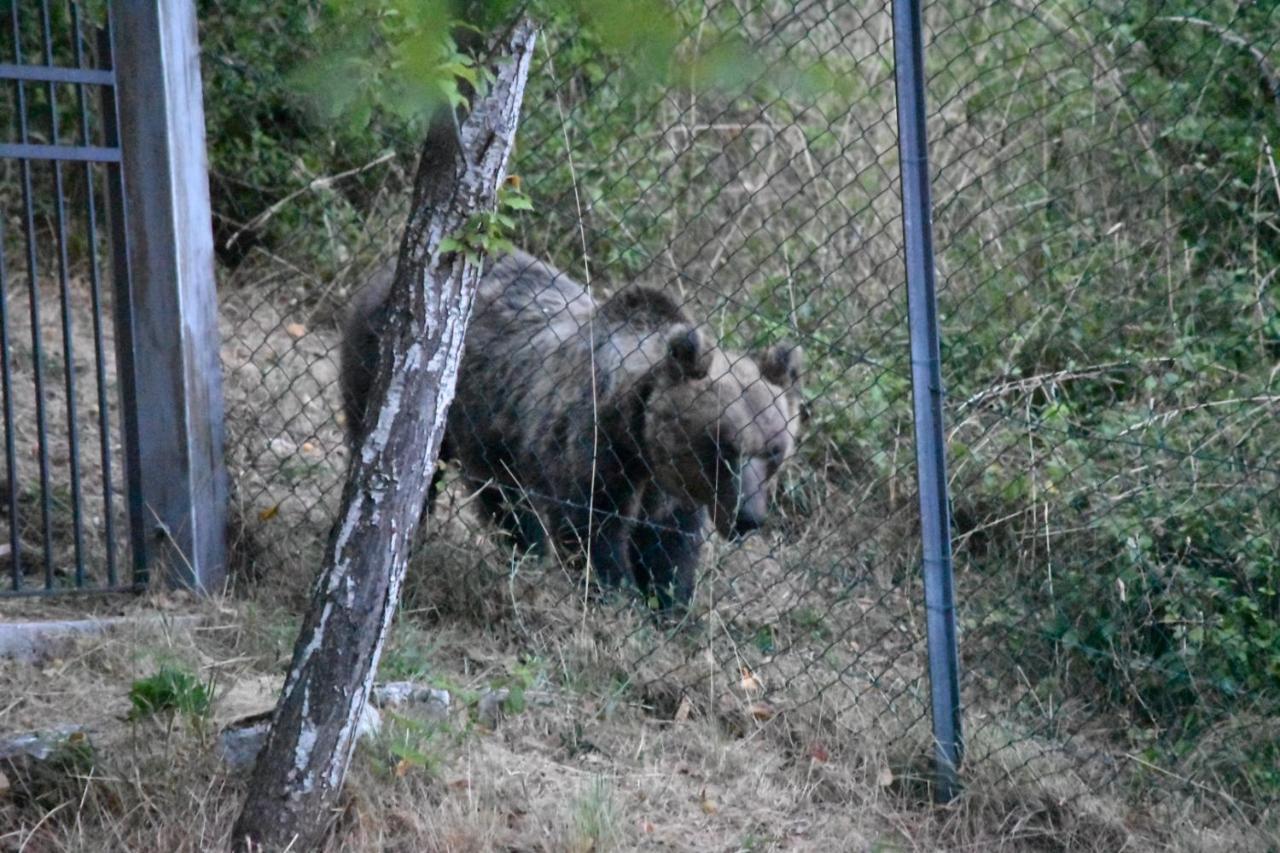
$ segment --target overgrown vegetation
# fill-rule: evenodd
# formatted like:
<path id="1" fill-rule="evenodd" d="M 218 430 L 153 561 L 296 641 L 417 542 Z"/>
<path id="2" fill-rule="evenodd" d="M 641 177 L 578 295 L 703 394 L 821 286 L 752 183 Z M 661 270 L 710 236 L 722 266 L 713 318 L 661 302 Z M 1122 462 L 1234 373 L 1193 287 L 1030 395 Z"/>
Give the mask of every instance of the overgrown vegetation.
<path id="1" fill-rule="evenodd" d="M 975 38 L 972 28 L 1008 28 L 1011 38 L 986 43 L 975 66 L 954 63 L 935 76 L 942 112 L 963 111 L 967 126 L 956 134 L 999 149 L 997 170 L 975 175 L 962 155 L 940 165 L 966 175 L 966 189 L 941 193 L 939 225 L 946 236 L 946 363 L 953 400 L 955 496 L 972 644 L 1007 649 L 1041 696 L 1084 694 L 1126 723 L 1135 747 L 1153 761 L 1174 763 L 1238 714 L 1273 714 L 1280 705 L 1280 545 L 1277 539 L 1277 316 L 1275 276 L 1280 266 L 1280 186 L 1272 142 L 1280 132 L 1280 103 L 1275 100 L 1276 15 L 1270 8 L 1216 4 L 1063 4 L 1034 16 L 992 9 L 947 37 L 944 44 Z M 1238 744 L 1243 763 L 1216 773 L 1215 785 L 1263 803 L 1277 796 L 1273 731 Z"/>
<path id="2" fill-rule="evenodd" d="M 1181 767 L 1235 718 L 1280 713 L 1280 566 L 1276 362 L 1280 349 L 1276 270 L 1280 267 L 1276 10 L 1264 5 L 1062 1 L 1039 4 L 931 5 L 929 54 L 936 213 L 964 648 L 974 700 L 1067 734 L 1088 721 L 1115 731 L 1113 744 L 1161 767 Z M 891 55 L 884 9 L 874 3 L 788 12 L 784 4 L 678 3 L 655 37 L 671 39 L 671 61 L 655 79 L 625 52 L 609 51 L 613 34 L 563 12 L 550 16 L 543 62 L 531 85 L 517 166 L 536 213 L 520 219 L 520 243 L 602 288 L 636 277 L 664 285 L 698 307 L 726 343 L 746 347 L 792 337 L 807 344 L 815 416 L 805 464 L 784 482 L 787 545 L 814 576 L 853 596 L 867 571 L 912 584 L 910 403 L 900 267 Z M 1234 730 L 1233 760 L 1214 769 L 1212 786 L 1259 806 L 1276 797 L 1274 732 Z M 349 169 L 411 123 L 411 115 L 376 100 L 340 131 L 362 138 L 362 156 L 315 167 L 324 173 Z M 795 611 L 761 624 L 736 617 L 732 630 L 772 660 L 808 643 Z M 280 144 L 305 145 L 315 157 L 337 149 L 283 133 Z M 394 220 L 376 194 L 367 210 Z"/>

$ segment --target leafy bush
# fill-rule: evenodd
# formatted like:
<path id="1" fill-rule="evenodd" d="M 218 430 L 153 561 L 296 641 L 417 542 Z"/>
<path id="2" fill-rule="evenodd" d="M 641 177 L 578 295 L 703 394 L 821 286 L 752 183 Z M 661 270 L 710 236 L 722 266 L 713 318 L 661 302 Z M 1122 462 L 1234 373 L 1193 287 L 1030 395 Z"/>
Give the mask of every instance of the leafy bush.
<path id="1" fill-rule="evenodd" d="M 1280 711 L 1280 547 L 1277 542 L 1276 302 L 1268 283 L 1280 266 L 1280 200 L 1271 171 L 1280 120 L 1259 54 L 1276 57 L 1274 9 L 1230 4 L 1072 2 L 1034 15 L 1007 8 L 968 19 L 935 44 L 935 99 L 944 113 L 963 108 L 965 121 L 934 134 L 944 156 L 940 172 L 974 170 L 961 141 L 995 139 L 1000 149 L 962 192 L 939 193 L 944 359 L 953 406 L 953 494 L 969 654 L 1016 668 L 1041 696 L 1087 696 L 1175 759 L 1233 713 Z M 1238 769 L 1266 797 L 1261 764 Z M 1262 762 L 1272 753 L 1263 748 L 1243 751 Z"/>
<path id="2" fill-rule="evenodd" d="M 134 721 L 162 714 L 173 716 L 182 715 L 194 722 L 204 720 L 211 708 L 214 694 L 212 682 L 206 683 L 201 681 L 193 674 L 177 667 L 165 665 L 156 674 L 136 681 L 130 686 L 129 699 L 132 707 L 129 713 L 129 719 Z"/>
<path id="3" fill-rule="evenodd" d="M 313 108 L 304 71 L 337 50 L 329 23 L 348 10 L 348 4 L 308 0 L 284 4 L 255 0 L 203 0 L 198 4 L 207 135 L 216 246 L 224 263 L 237 264 L 255 246 L 292 257 L 323 278 L 347 260 L 387 174 L 385 166 L 359 171 L 390 151 L 397 157 L 391 165 L 410 170 L 422 136 L 412 117 L 378 109 L 340 121 Z M 266 220 L 251 225 L 277 202 L 292 196 L 289 203 L 274 210 Z M 307 189 L 317 180 L 352 172 L 341 180 Z M 367 27 L 349 35 L 353 40 L 374 38 Z M 350 43 L 347 52 L 358 50 L 361 44 Z"/>

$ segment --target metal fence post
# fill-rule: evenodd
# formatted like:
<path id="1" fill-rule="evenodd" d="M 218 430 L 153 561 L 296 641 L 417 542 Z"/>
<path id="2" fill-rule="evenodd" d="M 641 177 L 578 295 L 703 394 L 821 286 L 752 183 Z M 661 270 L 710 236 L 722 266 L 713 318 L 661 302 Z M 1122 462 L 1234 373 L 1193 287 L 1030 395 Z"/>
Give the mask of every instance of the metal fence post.
<path id="1" fill-rule="evenodd" d="M 958 675 L 959 668 L 956 632 L 942 403 L 943 399 L 934 273 L 929 166 L 927 148 L 921 12 L 919 0 L 893 0 L 895 66 L 905 261 L 908 295 L 914 419 L 923 552 L 923 577 L 926 603 L 929 670 L 936 771 L 935 800 L 949 802 L 959 790 L 958 772 L 963 752 Z"/>
<path id="2" fill-rule="evenodd" d="M 152 557 L 167 552 L 170 582 L 210 592 L 220 586 L 226 570 L 227 477 L 223 457 L 223 409 L 213 257 L 213 244 L 196 20 L 193 0 L 123 0 L 113 5 L 112 36 L 123 163 L 129 267 L 128 314 L 130 351 L 121 357 L 133 366 L 120 379 L 136 387 L 123 389 L 126 402 L 137 400 L 137 448 L 142 504 Z"/>

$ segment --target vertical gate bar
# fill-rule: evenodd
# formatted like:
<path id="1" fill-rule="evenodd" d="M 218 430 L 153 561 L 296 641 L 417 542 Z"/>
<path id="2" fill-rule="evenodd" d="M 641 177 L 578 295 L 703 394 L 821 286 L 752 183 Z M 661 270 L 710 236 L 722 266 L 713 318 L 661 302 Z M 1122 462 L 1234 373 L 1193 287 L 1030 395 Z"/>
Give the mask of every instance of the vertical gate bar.
<path id="1" fill-rule="evenodd" d="M 106 360 L 102 318 L 101 273 L 98 254 L 99 247 L 95 195 L 96 185 L 94 164 L 86 162 L 84 166 L 86 193 L 86 226 L 89 255 L 90 291 L 94 346 L 94 363 L 97 398 L 104 509 L 103 514 L 103 534 L 106 546 L 105 565 L 108 586 L 114 587 L 118 585 L 116 543 L 114 530 L 113 477 L 110 441 L 110 416 L 106 377 Z M 83 31 L 78 2 L 70 2 L 71 9 L 75 64 L 77 68 L 84 68 Z M 84 84 L 77 84 L 77 102 L 79 107 L 81 142 L 87 146 L 92 143 L 89 113 Z"/>
<path id="2" fill-rule="evenodd" d="M 941 803 L 951 801 L 959 791 L 958 771 L 963 755 L 958 662 L 943 419 L 943 401 L 931 215 L 930 180 L 927 147 L 922 19 L 919 0 L 892 0 L 905 262 L 907 279 L 915 438 L 923 552 L 923 566 L 932 721 L 936 771 L 935 799 Z"/>
<path id="3" fill-rule="evenodd" d="M 34 204 L 30 160 L 22 159 L 20 163 L 24 209 L 24 224 L 27 253 L 29 306 L 32 329 L 33 358 L 39 470 L 43 535 L 45 590 L 53 589 L 53 558 L 48 451 L 45 406 L 37 257 L 35 237 Z M 17 113 L 20 141 L 25 144 L 29 142 L 28 118 L 26 108 L 25 88 L 22 81 L 17 81 Z M 14 36 L 15 64 L 22 64 L 21 25 L 18 8 L 16 1 L 11 7 Z"/>
<path id="4" fill-rule="evenodd" d="M 134 339 L 134 308 L 130 284 L 131 276 L 128 245 L 127 210 L 121 162 L 106 164 L 110 240 L 112 249 L 112 268 L 115 341 L 127 496 L 126 502 L 129 530 L 133 587 L 145 587 L 149 581 L 150 551 L 143 495 L 138 402 Z M 119 147 L 116 91 L 114 86 L 102 89 L 102 107 L 104 144 L 109 147 Z M 98 47 L 101 64 L 114 70 L 112 4 L 108 4 L 106 24 L 98 33 Z"/>
<path id="5" fill-rule="evenodd" d="M 62 322 L 64 382 L 66 401 L 69 473 L 70 478 L 72 523 L 75 560 L 75 586 L 80 589 L 85 583 L 83 513 L 74 357 L 74 335 L 68 264 L 66 215 L 64 199 L 65 187 L 61 161 L 52 163 L 54 179 L 55 223 L 58 254 L 57 258 Z M 41 0 L 41 23 L 45 65 L 54 66 L 53 44 L 48 0 Z M 52 144 L 60 144 L 57 85 L 50 80 L 48 88 Z"/>
<path id="6" fill-rule="evenodd" d="M 0 214 L 0 378 L 3 390 L 3 412 L 5 431 L 4 452 L 8 484 L 7 493 L 7 504 L 9 527 L 8 539 L 11 561 L 11 589 L 16 592 L 22 590 L 22 578 L 19 504 L 17 500 L 18 490 L 18 476 L 14 429 L 13 393 L 9 353 L 10 349 L 10 339 L 7 298 L 8 294 L 4 245 L 5 239 L 4 227 L 5 217 Z"/>
<path id="7" fill-rule="evenodd" d="M 226 572 L 226 526 L 228 486 L 223 447 L 223 410 L 205 128 L 194 0 L 118 0 L 114 7 L 115 64 L 130 258 L 130 289 L 137 308 L 133 315 L 137 396 L 148 417 L 139 420 L 143 497 L 156 540 L 164 545 L 168 582 L 208 592 L 221 588 Z"/>

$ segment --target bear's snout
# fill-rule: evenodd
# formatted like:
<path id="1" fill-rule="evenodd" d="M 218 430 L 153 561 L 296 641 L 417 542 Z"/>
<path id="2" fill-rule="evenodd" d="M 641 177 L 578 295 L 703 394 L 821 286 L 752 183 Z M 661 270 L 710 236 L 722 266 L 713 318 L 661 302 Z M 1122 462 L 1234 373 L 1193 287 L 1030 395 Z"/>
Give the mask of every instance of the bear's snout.
<path id="1" fill-rule="evenodd" d="M 768 473 L 766 463 L 757 459 L 749 459 L 734 476 L 723 479 L 717 501 L 716 521 L 718 530 L 726 539 L 737 540 L 762 527 L 768 514 Z"/>

